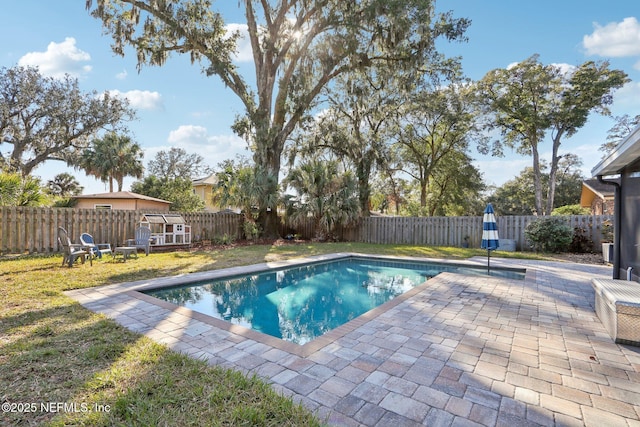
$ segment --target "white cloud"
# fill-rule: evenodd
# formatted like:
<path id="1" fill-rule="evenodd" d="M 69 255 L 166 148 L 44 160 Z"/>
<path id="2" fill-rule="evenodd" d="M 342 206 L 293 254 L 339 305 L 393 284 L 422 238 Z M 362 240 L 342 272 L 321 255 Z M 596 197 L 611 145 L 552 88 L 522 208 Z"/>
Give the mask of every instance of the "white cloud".
<path id="1" fill-rule="evenodd" d="M 130 102 L 131 107 L 146 110 L 156 110 L 164 108 L 161 93 L 155 91 L 153 92 L 150 91 L 134 90 L 123 92 L 116 90 L 110 90 L 109 93 L 113 96 L 126 98 Z"/>
<path id="2" fill-rule="evenodd" d="M 80 77 L 91 71 L 92 67 L 86 64 L 91 58 L 89 54 L 76 47 L 76 41 L 73 37 L 68 37 L 61 43 L 50 42 L 45 52 L 32 52 L 28 53 L 18 60 L 19 66 L 37 66 L 41 74 L 56 78 L 60 78 L 67 74 L 76 77 Z"/>
<path id="3" fill-rule="evenodd" d="M 565 76 L 569 76 L 575 71 L 577 67 L 573 65 L 564 63 L 552 63 L 551 65 L 555 67 L 560 70 L 560 73 Z"/>
<path id="4" fill-rule="evenodd" d="M 178 129 L 171 131 L 168 138 L 168 142 L 172 144 L 179 144 L 183 143 L 198 144 L 205 143 L 208 137 L 208 133 L 206 128 L 201 126 L 189 125 L 181 125 Z"/>
<path id="5" fill-rule="evenodd" d="M 526 167 L 531 166 L 531 158 L 511 155 L 504 158 L 498 158 L 480 155 L 473 162 L 483 176 L 484 181 L 489 185 L 501 186 L 507 181 L 514 179 Z"/>
<path id="6" fill-rule="evenodd" d="M 121 72 L 116 74 L 116 79 L 121 80 L 123 80 L 127 78 L 128 74 L 126 70 L 124 70 Z"/>
<path id="7" fill-rule="evenodd" d="M 558 69 L 562 75 L 568 76 L 569 75 L 575 71 L 576 67 L 573 65 L 565 63 L 552 63 L 550 65 Z M 519 65 L 521 62 L 513 62 L 509 64 L 508 64 L 506 68 L 508 70 L 510 70 L 515 67 Z"/>
<path id="8" fill-rule="evenodd" d="M 237 49 L 235 59 L 238 62 L 249 62 L 253 61 L 253 55 L 248 32 L 248 26 L 245 24 L 238 24 L 232 23 L 226 25 L 227 33 L 231 34 L 235 32 L 239 32 L 240 36 L 237 41 Z"/>
<path id="9" fill-rule="evenodd" d="M 594 55 L 614 57 L 623 57 L 640 55 L 640 24 L 635 17 L 628 17 L 619 22 L 613 22 L 604 26 L 594 23 L 594 32 L 590 35 L 583 36 L 583 45 L 589 55 Z"/>
<path id="10" fill-rule="evenodd" d="M 640 82 L 633 81 L 626 84 L 621 88 L 614 92 L 614 104 L 612 108 L 615 114 L 627 114 L 634 115 L 640 113 Z"/>
<path id="11" fill-rule="evenodd" d="M 205 160 L 207 164 L 213 167 L 224 160 L 235 158 L 237 154 L 248 155 L 247 146 L 246 142 L 241 138 L 233 134 L 219 135 L 210 135 L 207 129 L 203 126 L 191 125 L 181 125 L 179 128 L 170 132 L 167 142 L 172 146 L 182 148 L 188 153 L 196 153 L 201 155 Z"/>

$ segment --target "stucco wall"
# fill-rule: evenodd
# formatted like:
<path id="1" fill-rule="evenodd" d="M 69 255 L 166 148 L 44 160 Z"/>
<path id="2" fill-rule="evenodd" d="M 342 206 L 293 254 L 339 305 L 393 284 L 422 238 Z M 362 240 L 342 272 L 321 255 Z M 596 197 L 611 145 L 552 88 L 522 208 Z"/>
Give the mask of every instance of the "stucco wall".
<path id="1" fill-rule="evenodd" d="M 218 207 L 213 205 L 212 198 L 212 189 L 210 185 L 195 185 L 194 188 L 194 193 L 204 201 L 205 205 L 205 210 L 211 212 L 215 212 L 220 211 Z"/>
<path id="2" fill-rule="evenodd" d="M 147 200 L 131 199 L 121 199 L 99 198 L 94 198 L 90 199 L 78 199 L 77 203 L 75 207 L 79 209 L 94 209 L 96 205 L 110 205 L 112 210 L 136 210 L 141 209 L 148 210 L 169 211 L 169 205 L 165 203 L 161 203 Z"/>

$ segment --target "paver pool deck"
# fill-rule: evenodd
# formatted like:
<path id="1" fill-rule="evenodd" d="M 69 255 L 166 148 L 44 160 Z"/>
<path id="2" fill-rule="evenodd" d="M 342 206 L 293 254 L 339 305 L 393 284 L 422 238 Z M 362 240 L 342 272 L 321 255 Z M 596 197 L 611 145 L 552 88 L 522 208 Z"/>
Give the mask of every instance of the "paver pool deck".
<path id="1" fill-rule="evenodd" d="M 92 311 L 103 313 L 125 327 L 145 335 L 173 349 L 216 364 L 262 377 L 280 392 L 305 405 L 329 425 L 344 426 L 536 426 L 640 426 L 640 347 L 615 344 L 594 312 L 594 292 L 589 281 L 594 277 L 611 278 L 611 267 L 568 263 L 492 258 L 490 265 L 527 268 L 526 280 L 516 280 L 443 273 L 398 298 L 305 345 L 298 346 L 160 301 L 137 291 L 186 280 L 185 276 L 71 291 L 66 293 Z M 198 273 L 189 279 L 206 277 L 212 273 Z M 245 272 L 248 268 L 233 268 L 232 273 Z M 480 256 L 469 261 L 487 263 Z"/>

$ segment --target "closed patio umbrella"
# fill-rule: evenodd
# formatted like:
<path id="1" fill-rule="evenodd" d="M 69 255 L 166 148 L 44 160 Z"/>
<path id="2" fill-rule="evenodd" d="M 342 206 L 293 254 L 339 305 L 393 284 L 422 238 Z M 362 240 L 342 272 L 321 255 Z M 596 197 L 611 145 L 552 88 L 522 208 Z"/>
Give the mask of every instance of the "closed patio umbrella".
<path id="1" fill-rule="evenodd" d="M 481 248 L 487 249 L 487 272 L 490 273 L 490 251 L 499 248 L 499 238 L 494 210 L 490 202 L 485 209 L 483 219 L 483 231 L 482 235 Z"/>

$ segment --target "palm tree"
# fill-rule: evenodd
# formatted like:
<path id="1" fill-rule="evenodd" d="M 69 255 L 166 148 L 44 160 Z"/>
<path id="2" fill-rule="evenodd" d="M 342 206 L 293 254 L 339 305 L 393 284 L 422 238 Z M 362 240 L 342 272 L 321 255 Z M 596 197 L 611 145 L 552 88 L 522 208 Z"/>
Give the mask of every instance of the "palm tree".
<path id="1" fill-rule="evenodd" d="M 71 196 L 78 195 L 82 193 L 83 187 L 79 183 L 74 176 L 68 173 L 61 173 L 56 175 L 53 179 L 48 181 L 49 192 L 54 195 L 59 196 L 66 197 Z"/>
<path id="2" fill-rule="evenodd" d="M 144 168 L 142 163 L 143 153 L 141 147 L 127 136 L 121 135 L 112 132 L 107 134 L 102 139 L 97 139 L 92 142 L 92 146 L 83 153 L 81 164 L 81 168 L 85 170 L 87 174 L 95 176 L 103 182 L 109 182 L 110 192 L 113 192 L 113 182 L 116 181 L 118 185 L 118 191 L 122 191 L 124 177 L 131 176 L 141 179 Z"/>
<path id="3" fill-rule="evenodd" d="M 19 173 L 0 172 L 0 206 L 41 206 L 47 203 L 47 198 L 42 190 L 39 179 L 29 176 L 22 177 Z"/>
<path id="4" fill-rule="evenodd" d="M 18 201 L 22 182 L 20 174 L 0 171 L 0 206 L 16 206 Z"/>
<path id="5" fill-rule="evenodd" d="M 329 237 L 338 225 L 347 225 L 358 220 L 361 212 L 358 194 L 358 185 L 357 180 L 351 171 L 340 173 L 337 161 L 324 161 L 313 159 L 303 163 L 298 167 L 293 169 L 285 179 L 283 183 L 294 189 L 299 196 L 291 199 L 286 213 L 294 223 L 302 223 L 309 218 L 313 219 L 317 238 L 323 240 Z"/>
<path id="6" fill-rule="evenodd" d="M 272 194 L 265 198 L 264 194 L 270 194 L 265 189 L 277 184 L 274 177 L 263 172 L 243 159 L 237 161 L 227 160 L 221 164 L 223 170 L 216 174 L 217 182 L 213 189 L 212 202 L 220 207 L 231 206 L 240 208 L 244 216 L 244 231 L 247 238 L 257 238 L 262 232 L 257 222 L 259 206 L 263 205 L 275 210 L 279 202 L 277 194 Z"/>

